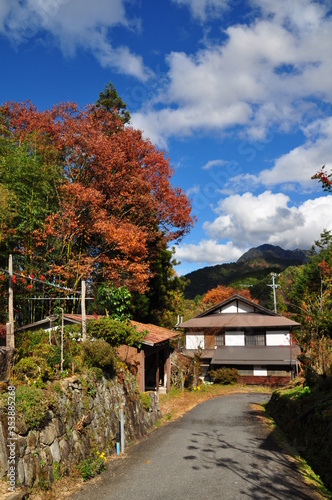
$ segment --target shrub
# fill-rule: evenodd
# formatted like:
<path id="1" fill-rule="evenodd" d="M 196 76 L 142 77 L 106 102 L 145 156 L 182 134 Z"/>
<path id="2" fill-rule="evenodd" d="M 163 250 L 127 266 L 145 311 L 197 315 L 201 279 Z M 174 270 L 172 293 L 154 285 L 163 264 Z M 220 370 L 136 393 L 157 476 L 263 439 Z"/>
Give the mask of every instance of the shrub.
<path id="1" fill-rule="evenodd" d="M 48 416 L 48 411 L 56 405 L 56 396 L 51 391 L 43 390 L 37 387 L 18 385 L 16 391 L 16 411 L 18 416 L 24 419 L 26 425 L 32 429 L 38 428 L 41 424 Z"/>
<path id="2" fill-rule="evenodd" d="M 87 333 L 90 338 L 103 339 L 108 342 L 111 346 L 116 347 L 125 344 L 131 346 L 139 346 L 144 338 L 144 334 L 137 331 L 136 327 L 132 326 L 129 322 L 125 323 L 108 318 L 104 318 L 99 320 L 92 320 L 87 322 Z"/>
<path id="3" fill-rule="evenodd" d="M 48 380 L 52 380 L 54 377 L 54 373 L 52 369 L 47 365 L 47 361 L 42 358 L 30 357 L 20 359 L 18 363 L 14 366 L 13 371 L 15 377 L 19 380 L 23 381 L 27 379 L 33 379 L 34 381 L 41 380 L 44 382 Z"/>
<path id="4" fill-rule="evenodd" d="M 16 347 L 18 349 L 20 357 L 30 355 L 34 348 L 38 345 L 48 341 L 49 337 L 48 333 L 41 329 L 37 331 L 31 332 L 33 331 L 24 332 L 24 334 L 20 334 L 15 337 Z"/>
<path id="5" fill-rule="evenodd" d="M 84 361 L 87 367 L 91 368 L 94 367 L 99 368 L 111 374 L 115 373 L 115 366 L 116 364 L 114 350 L 106 341 L 102 340 L 97 340 L 95 341 L 88 341 L 83 344 L 82 345 L 84 356 Z"/>
<path id="6" fill-rule="evenodd" d="M 55 346 L 50 346 L 51 348 L 49 351 L 47 358 L 47 361 L 50 366 L 54 368 L 59 368 L 61 364 L 61 346 L 59 345 L 53 345 Z M 69 357 L 67 350 L 67 342 L 64 346 L 63 355 L 63 368 L 66 369 L 68 368 L 70 360 Z"/>
<path id="7" fill-rule="evenodd" d="M 214 383 L 219 384 L 226 385 L 236 383 L 239 381 L 239 374 L 237 369 L 233 368 L 217 368 L 219 369 L 211 370 L 209 371 L 209 375 Z"/>

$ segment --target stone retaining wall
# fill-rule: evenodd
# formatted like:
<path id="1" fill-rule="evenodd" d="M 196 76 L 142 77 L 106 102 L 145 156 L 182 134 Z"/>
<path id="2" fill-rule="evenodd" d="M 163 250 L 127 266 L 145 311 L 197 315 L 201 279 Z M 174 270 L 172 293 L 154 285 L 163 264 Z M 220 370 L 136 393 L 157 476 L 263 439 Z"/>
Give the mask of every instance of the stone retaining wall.
<path id="1" fill-rule="evenodd" d="M 48 419 L 40 429 L 29 429 L 22 420 L 17 420 L 16 431 L 16 483 L 30 487 L 37 483 L 45 482 L 53 483 L 55 473 L 64 473 L 95 451 L 104 452 L 106 456 L 115 453 L 116 443 L 116 435 L 119 431 L 120 407 L 124 402 L 125 440 L 125 446 L 133 442 L 145 434 L 161 416 L 157 394 L 150 392 L 150 410 L 143 409 L 135 377 L 126 374 L 125 380 L 107 380 L 103 378 L 94 384 L 93 391 L 87 391 L 84 379 L 73 377 L 61 381 L 61 391 L 57 396 L 58 402 L 56 410 L 49 411 Z M 6 413 L 0 413 L 0 478 L 7 475 L 8 465 L 7 430 Z"/>

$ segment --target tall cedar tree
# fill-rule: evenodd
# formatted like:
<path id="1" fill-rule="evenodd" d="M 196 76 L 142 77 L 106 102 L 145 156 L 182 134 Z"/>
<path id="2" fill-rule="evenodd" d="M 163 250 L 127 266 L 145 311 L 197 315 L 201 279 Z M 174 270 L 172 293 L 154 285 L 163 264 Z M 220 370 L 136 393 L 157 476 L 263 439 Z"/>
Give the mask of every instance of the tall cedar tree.
<path id="1" fill-rule="evenodd" d="M 51 110 L 40 112 L 30 103 L 10 103 L 2 106 L 0 112 L 5 117 L 7 129 L 18 145 L 36 136 L 35 152 L 42 158 L 56 155 L 56 163 L 62 167 L 62 181 L 59 190 L 59 208 L 45 218 L 42 230 L 34 233 L 35 244 L 43 247 L 45 259 L 49 267 L 49 273 L 55 277 L 61 276 L 61 283 L 76 288 L 82 279 L 91 280 L 96 284 L 106 280 L 111 281 L 114 286 L 127 286 L 130 291 L 145 292 L 152 274 L 152 265 L 156 257 L 154 247 L 162 238 L 166 243 L 178 241 L 189 232 L 193 224 L 190 201 L 180 189 L 172 186 L 170 182 L 173 171 L 165 154 L 154 147 L 149 140 L 144 140 L 140 131 L 124 125 L 124 119 L 100 106 L 89 106 L 80 111 L 75 104 L 70 103 L 54 106 Z"/>
<path id="2" fill-rule="evenodd" d="M 100 92 L 99 97 L 96 103 L 96 106 L 101 108 L 112 113 L 116 113 L 121 120 L 124 124 L 129 123 L 131 117 L 129 112 L 126 108 L 126 105 L 118 94 L 114 86 L 113 86 L 111 82 L 105 86 L 104 92 Z"/>

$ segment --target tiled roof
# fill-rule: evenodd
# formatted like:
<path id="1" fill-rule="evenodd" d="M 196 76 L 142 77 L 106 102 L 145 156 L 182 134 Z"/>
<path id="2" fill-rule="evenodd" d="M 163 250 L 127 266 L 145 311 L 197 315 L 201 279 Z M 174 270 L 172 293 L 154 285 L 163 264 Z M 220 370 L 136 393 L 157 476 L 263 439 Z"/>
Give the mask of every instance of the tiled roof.
<path id="1" fill-rule="evenodd" d="M 143 341 L 143 344 L 152 345 L 158 344 L 169 340 L 179 335 L 179 332 L 174 331 L 158 326 L 151 324 L 145 324 L 134 321 L 131 321 L 131 324 L 136 327 L 137 330 L 141 333 L 145 331 L 149 331 L 148 332 Z"/>
<path id="2" fill-rule="evenodd" d="M 82 315 L 80 314 L 69 314 L 65 313 L 64 316 L 64 318 L 75 323 L 81 323 L 82 321 Z M 86 320 L 99 319 L 101 319 L 106 316 L 99 315 L 93 314 L 95 315 L 86 315 Z"/>
<path id="3" fill-rule="evenodd" d="M 222 314 L 215 314 L 203 317 L 196 317 L 177 325 L 177 328 L 213 328 L 217 327 L 222 328 L 257 328 L 261 327 L 263 328 L 296 327 L 300 326 L 300 324 L 285 317 L 277 315 L 272 316 L 254 313 L 224 313 Z"/>

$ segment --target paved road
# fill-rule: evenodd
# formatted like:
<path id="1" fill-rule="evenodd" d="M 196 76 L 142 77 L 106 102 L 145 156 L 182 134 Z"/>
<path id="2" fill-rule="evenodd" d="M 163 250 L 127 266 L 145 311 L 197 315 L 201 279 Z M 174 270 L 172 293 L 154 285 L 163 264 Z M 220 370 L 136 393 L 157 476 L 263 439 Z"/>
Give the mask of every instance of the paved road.
<path id="1" fill-rule="evenodd" d="M 216 500 L 269 499 L 273 500 L 308 499 L 320 498 L 309 487 L 304 484 L 300 476 L 257 418 L 251 408 L 251 404 L 267 401 L 269 396 L 261 394 L 237 394 L 211 400 L 198 406 L 188 413 L 180 420 L 154 431 L 138 444 L 128 449 L 123 459 L 119 458 L 109 463 L 106 471 L 95 485 L 87 485 L 71 498 L 75 500 L 135 500 Z"/>

